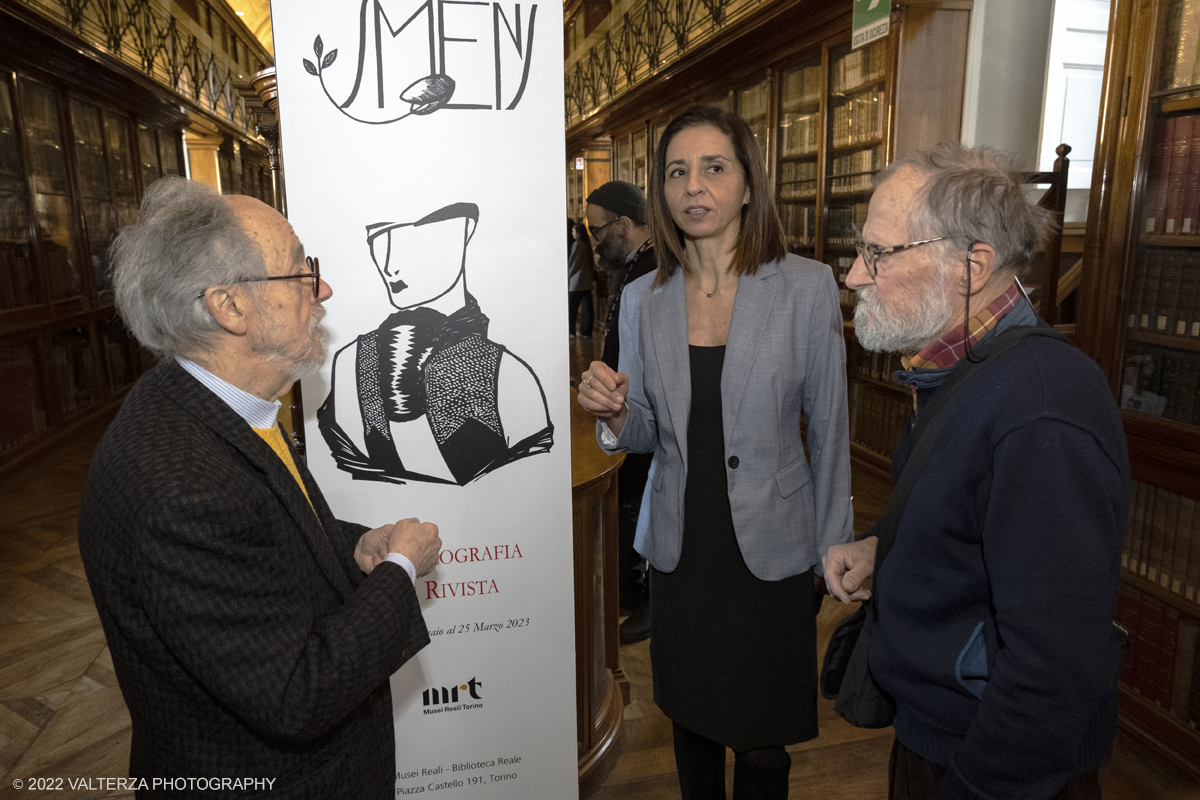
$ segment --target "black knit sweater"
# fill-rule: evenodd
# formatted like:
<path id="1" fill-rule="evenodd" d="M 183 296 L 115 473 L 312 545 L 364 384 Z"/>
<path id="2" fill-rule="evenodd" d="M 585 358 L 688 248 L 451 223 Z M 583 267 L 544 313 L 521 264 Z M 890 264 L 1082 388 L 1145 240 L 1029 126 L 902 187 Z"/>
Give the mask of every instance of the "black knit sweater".
<path id="1" fill-rule="evenodd" d="M 1098 367 L 1075 348 L 1052 339 L 1031 338 L 1003 354 L 959 396 L 931 459 L 904 511 L 895 543 L 875 580 L 879 624 L 870 662 L 872 674 L 897 701 L 896 736 L 906 747 L 947 770 L 937 798 L 1051 798 L 1073 777 L 1096 766 L 1110 747 L 1115 728 L 1119 649 L 1112 622 L 1129 488 L 1129 469 L 1124 435 L 1116 404 Z M 907 436 L 892 460 L 898 477 L 912 449 Z M 920 391 L 919 407 L 926 407 L 937 388 Z"/>

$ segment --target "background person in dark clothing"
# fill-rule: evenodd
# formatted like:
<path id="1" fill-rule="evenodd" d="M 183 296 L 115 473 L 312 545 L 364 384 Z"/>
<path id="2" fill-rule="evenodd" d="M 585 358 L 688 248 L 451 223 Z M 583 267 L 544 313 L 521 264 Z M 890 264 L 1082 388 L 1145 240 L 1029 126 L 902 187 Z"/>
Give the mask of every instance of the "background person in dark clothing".
<path id="1" fill-rule="evenodd" d="M 873 586 L 878 619 L 869 662 L 872 676 L 897 702 L 890 781 L 893 800 L 958 798 L 1099 800 L 1099 766 L 1115 735 L 1120 654 L 1113 618 L 1130 479 L 1124 434 L 1116 405 L 1101 370 L 1082 353 L 1067 343 L 1034 336 L 1006 351 L 957 397 L 925 469 L 908 500 L 892 547 Z M 904 369 L 892 377 L 913 386 L 918 416 L 965 357 L 1010 327 L 1042 325 L 1015 281 L 1052 228 L 1048 213 L 1026 202 L 1019 178 L 993 153 L 944 142 L 930 151 L 915 154 L 881 172 L 847 285 L 860 294 L 855 314 L 856 335 L 866 350 L 902 353 Z M 876 537 L 829 549 L 825 573 L 831 592 L 845 602 L 863 598 L 862 581 L 873 571 Z M 907 436 L 893 456 L 893 472 L 898 478 L 914 445 Z"/>
<path id="2" fill-rule="evenodd" d="M 621 293 L 629 283 L 655 269 L 655 257 L 645 216 L 645 198 L 640 188 L 628 182 L 610 181 L 597 188 L 587 198 L 586 218 L 600 267 L 609 275 L 610 299 L 605 322 L 602 360 L 615 372 L 618 368 L 620 340 L 617 322 L 619 315 Z M 628 644 L 644 640 L 651 635 L 650 597 L 645 585 L 646 561 L 634 548 L 634 540 L 652 453 L 628 453 L 618 473 L 620 602 L 632 613 L 619 627 L 620 642 Z"/>
<path id="3" fill-rule="evenodd" d="M 582 337 L 591 337 L 594 323 L 594 310 L 592 297 L 594 264 L 593 254 L 584 224 L 576 223 L 573 229 L 574 242 L 571 247 L 569 255 L 568 272 L 569 330 L 571 336 L 576 336 L 576 318 L 582 305 L 582 315 L 579 320 L 578 335 Z"/>

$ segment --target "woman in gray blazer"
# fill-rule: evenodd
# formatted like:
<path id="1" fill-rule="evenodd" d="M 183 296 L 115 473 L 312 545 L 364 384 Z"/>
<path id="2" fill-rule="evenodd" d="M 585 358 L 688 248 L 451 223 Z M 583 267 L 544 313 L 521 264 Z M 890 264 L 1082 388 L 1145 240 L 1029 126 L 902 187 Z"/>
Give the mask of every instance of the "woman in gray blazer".
<path id="1" fill-rule="evenodd" d="M 598 417 L 597 433 L 604 450 L 655 453 L 635 547 L 651 562 L 652 660 L 656 703 L 673 722 L 676 760 L 684 799 L 724 798 L 725 747 L 735 750 L 734 798 L 787 798 L 790 759 L 783 746 L 816 737 L 815 585 L 821 557 L 831 545 L 852 541 L 844 340 L 837 288 L 829 266 L 788 254 L 759 148 L 745 122 L 709 105 L 683 112 L 667 126 L 657 149 L 647 206 L 659 269 L 627 286 L 618 323 L 623 346 L 619 373 L 596 361 L 581 377 L 579 403 Z M 801 416 L 807 417 L 808 459 L 801 441 Z"/>

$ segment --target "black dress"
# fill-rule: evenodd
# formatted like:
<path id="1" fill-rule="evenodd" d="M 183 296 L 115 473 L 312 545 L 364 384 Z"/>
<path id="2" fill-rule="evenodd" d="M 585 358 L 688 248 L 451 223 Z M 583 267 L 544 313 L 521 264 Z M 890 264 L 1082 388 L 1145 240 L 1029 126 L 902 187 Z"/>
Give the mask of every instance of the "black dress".
<path id="1" fill-rule="evenodd" d="M 678 566 L 671 574 L 653 570 L 650 584 L 653 619 L 651 650 L 655 702 L 671 720 L 687 729 L 736 750 L 791 744 L 818 736 L 816 707 L 817 677 L 813 583 L 812 570 L 778 581 L 762 581 L 749 572 L 735 537 L 727 486 L 720 386 L 725 347 L 689 346 L 692 393 L 688 433 L 688 456 L 682 549 Z"/>

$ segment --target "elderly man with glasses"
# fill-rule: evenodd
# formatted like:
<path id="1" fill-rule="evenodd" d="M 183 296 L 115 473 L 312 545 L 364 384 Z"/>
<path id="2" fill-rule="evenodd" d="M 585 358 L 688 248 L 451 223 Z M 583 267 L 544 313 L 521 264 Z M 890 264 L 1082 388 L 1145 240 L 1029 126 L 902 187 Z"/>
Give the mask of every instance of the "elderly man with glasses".
<path id="1" fill-rule="evenodd" d="M 832 593 L 844 602 L 871 597 L 876 613 L 869 661 L 871 677 L 895 702 L 895 739 L 890 774 L 892 800 L 935 798 L 1100 798 L 1098 770 L 1114 738 L 1120 651 L 1113 619 L 1130 478 L 1124 433 L 1112 393 L 1098 367 L 1066 341 L 1031 335 L 993 356 L 994 343 L 1018 327 L 1043 326 L 1018 283 L 1039 246 L 1049 241 L 1053 223 L 1048 213 L 1027 203 L 1018 177 L 995 152 L 945 143 L 891 165 L 879 176 L 847 285 L 858 293 L 854 330 L 864 349 L 900 353 L 904 368 L 891 378 L 912 388 L 914 415 L 891 463 L 898 482 L 915 447 L 914 426 L 927 411 L 941 423 L 896 526 L 894 539 L 868 593 L 862 583 L 874 570 L 878 529 L 857 543 L 830 548 L 824 571 Z M 950 401 L 933 402 L 959 369 L 978 369 Z"/>
<path id="2" fill-rule="evenodd" d="M 94 455 L 80 511 L 78 544 L 132 723 L 130 776 L 153 791 L 155 780 L 206 778 L 241 796 L 386 798 L 394 795 L 394 736 L 389 677 L 430 641 L 412 583 L 436 565 L 440 544 L 436 526 L 410 518 L 372 529 L 335 519 L 311 475 L 276 422 L 279 398 L 301 377 L 319 368 L 325 356 L 324 306 L 332 291 L 284 217 L 248 196 L 222 197 L 199 183 L 168 177 L 148 189 L 137 223 L 122 230 L 112 249 L 117 309 L 134 336 L 161 361 L 133 387 Z"/>

